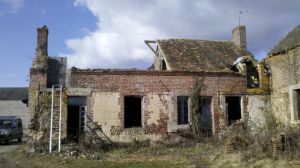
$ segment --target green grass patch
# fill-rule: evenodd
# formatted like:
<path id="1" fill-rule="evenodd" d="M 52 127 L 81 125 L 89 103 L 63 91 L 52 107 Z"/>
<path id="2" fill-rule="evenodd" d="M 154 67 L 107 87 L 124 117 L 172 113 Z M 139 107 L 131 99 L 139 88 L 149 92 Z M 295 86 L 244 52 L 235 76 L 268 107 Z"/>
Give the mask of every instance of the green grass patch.
<path id="1" fill-rule="evenodd" d="M 0 167 L 11 168 L 38 168 L 42 167 L 51 168 L 94 168 L 98 167 L 113 168 L 148 168 L 153 167 L 158 168 L 173 167 L 171 168 L 192 167 L 246 167 L 282 167 L 289 168 L 300 167 L 300 163 L 297 159 L 281 158 L 274 159 L 269 157 L 264 157 L 260 158 L 255 155 L 245 155 L 246 151 L 239 151 L 229 154 L 225 154 L 222 149 L 222 146 L 211 143 L 200 143 L 192 146 L 186 147 L 180 145 L 169 147 L 161 145 L 148 147 L 125 147 L 113 149 L 103 152 L 95 152 L 94 154 L 98 156 L 98 160 L 92 159 L 84 159 L 80 157 L 68 157 L 51 154 L 53 155 L 36 153 L 28 154 L 23 146 L 17 151 L 10 153 L 0 155 Z"/>

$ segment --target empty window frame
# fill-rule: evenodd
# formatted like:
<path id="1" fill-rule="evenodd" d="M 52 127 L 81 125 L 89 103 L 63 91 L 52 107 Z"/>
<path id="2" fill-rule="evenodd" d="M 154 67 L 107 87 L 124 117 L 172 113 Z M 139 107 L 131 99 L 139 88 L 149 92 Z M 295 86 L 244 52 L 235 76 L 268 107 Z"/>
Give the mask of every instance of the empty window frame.
<path id="1" fill-rule="evenodd" d="M 246 63 L 247 73 L 247 87 L 250 88 L 258 88 L 259 86 L 259 75 L 256 65 L 255 67 L 253 63 L 249 61 L 249 62 Z"/>
<path id="2" fill-rule="evenodd" d="M 161 62 L 161 70 L 167 70 L 166 63 L 164 59 L 162 59 Z"/>
<path id="3" fill-rule="evenodd" d="M 296 117 L 299 121 L 300 117 L 300 89 L 297 89 L 296 92 L 296 100 L 297 98 L 296 105 L 297 103 L 296 116 L 298 117 Z"/>
<path id="4" fill-rule="evenodd" d="M 124 99 L 124 127 L 126 128 L 137 127 L 141 127 L 141 116 L 142 118 L 141 111 L 142 113 L 141 107 L 142 97 L 138 96 L 125 96 Z"/>
<path id="5" fill-rule="evenodd" d="M 293 105 L 293 109 L 294 107 L 293 114 L 293 120 L 300 120 L 300 89 L 294 89 L 293 92 L 293 103 L 292 101 Z"/>
<path id="6" fill-rule="evenodd" d="M 180 125 L 184 124 L 188 124 L 188 96 L 177 96 L 177 106 L 178 120 L 178 124 Z"/>
<path id="7" fill-rule="evenodd" d="M 201 129 L 206 132 L 208 133 L 212 131 L 212 117 L 211 110 L 212 98 L 210 97 L 199 97 L 199 104 L 200 114 L 202 118 L 200 119 L 201 123 Z"/>
<path id="8" fill-rule="evenodd" d="M 242 118 L 241 111 L 241 97 L 237 96 L 228 96 L 227 98 L 226 96 L 227 113 L 228 125 L 232 124 L 234 122 L 241 119 Z"/>

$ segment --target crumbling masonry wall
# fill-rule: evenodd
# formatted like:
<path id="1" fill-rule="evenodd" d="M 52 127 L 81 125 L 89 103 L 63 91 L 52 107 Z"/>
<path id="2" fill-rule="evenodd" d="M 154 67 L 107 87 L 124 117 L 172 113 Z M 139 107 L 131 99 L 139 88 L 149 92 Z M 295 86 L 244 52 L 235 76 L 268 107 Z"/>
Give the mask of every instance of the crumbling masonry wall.
<path id="1" fill-rule="evenodd" d="M 30 71 L 30 76 L 29 99 L 29 113 L 30 119 L 29 130 L 28 145 L 31 150 L 47 150 L 49 143 L 50 120 L 51 102 L 51 88 L 46 89 L 47 81 L 47 71 L 42 68 L 31 68 Z M 62 138 L 63 140 L 66 136 L 67 104 L 66 100 L 67 100 L 66 90 L 64 90 L 62 100 Z M 54 133 L 54 140 L 57 141 L 58 137 L 58 133 Z M 55 113 L 54 117 L 58 117 L 59 113 Z"/>
<path id="2" fill-rule="evenodd" d="M 90 88 L 92 93 L 91 98 L 91 102 L 90 112 L 93 117 L 93 121 L 102 126 L 104 133 L 114 141 L 128 142 L 128 141 L 148 139 L 157 140 L 168 132 L 175 132 L 179 129 L 186 129 L 189 125 L 177 125 L 177 106 L 176 102 L 177 96 L 188 96 L 197 78 L 203 78 L 204 86 L 202 90 L 201 95 L 212 97 L 212 116 L 213 132 L 216 134 L 226 127 L 227 118 L 224 109 L 219 107 L 225 103 L 221 97 L 228 95 L 237 95 L 243 97 L 246 91 L 246 77 L 239 74 L 233 73 L 216 73 L 194 72 L 169 72 L 147 71 L 116 71 L 94 70 L 81 70 L 75 69 L 71 71 L 70 88 Z M 132 96 L 130 95 L 142 96 L 142 128 L 138 129 L 124 129 L 124 96 Z M 245 108 L 244 120 L 248 119 L 246 110 Z M 243 104 L 247 104 L 247 99 L 243 98 Z"/>
<path id="3" fill-rule="evenodd" d="M 300 47 L 296 47 L 296 48 L 283 52 L 277 55 L 271 56 L 266 57 L 266 63 L 269 65 L 271 73 L 271 88 L 272 92 L 271 97 L 271 101 L 272 111 L 275 116 L 281 123 L 286 124 L 293 122 L 291 118 L 291 102 L 289 94 L 289 88 L 296 85 L 300 83 Z"/>

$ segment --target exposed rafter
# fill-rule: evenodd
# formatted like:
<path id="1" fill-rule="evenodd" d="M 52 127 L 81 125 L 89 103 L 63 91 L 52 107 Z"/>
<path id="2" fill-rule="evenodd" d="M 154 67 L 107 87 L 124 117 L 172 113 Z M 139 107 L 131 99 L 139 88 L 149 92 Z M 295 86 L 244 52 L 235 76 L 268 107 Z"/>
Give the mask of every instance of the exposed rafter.
<path id="1" fill-rule="evenodd" d="M 157 57 L 159 57 L 159 55 L 158 54 L 150 44 L 156 43 L 156 41 L 150 40 L 145 40 L 146 45 L 150 48 Z"/>

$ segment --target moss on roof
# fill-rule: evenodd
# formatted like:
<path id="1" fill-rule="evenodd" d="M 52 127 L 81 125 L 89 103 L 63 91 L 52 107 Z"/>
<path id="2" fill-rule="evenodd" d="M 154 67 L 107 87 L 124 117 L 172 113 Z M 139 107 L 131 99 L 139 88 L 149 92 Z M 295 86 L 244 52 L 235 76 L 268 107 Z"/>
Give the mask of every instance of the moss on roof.
<path id="1" fill-rule="evenodd" d="M 300 46 L 300 25 L 299 25 L 293 29 L 293 30 L 289 32 L 285 38 L 284 38 L 270 51 L 268 55 L 277 55 L 281 53 L 289 50 L 294 48 L 298 46 Z"/>
<path id="2" fill-rule="evenodd" d="M 164 54 L 166 61 L 172 70 L 175 71 L 227 71 L 230 64 L 233 64 L 236 59 L 242 55 L 238 47 L 231 41 L 219 41 L 203 40 L 181 39 L 171 39 L 167 40 L 158 40 L 157 42 L 161 49 Z"/>

